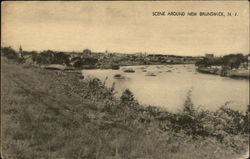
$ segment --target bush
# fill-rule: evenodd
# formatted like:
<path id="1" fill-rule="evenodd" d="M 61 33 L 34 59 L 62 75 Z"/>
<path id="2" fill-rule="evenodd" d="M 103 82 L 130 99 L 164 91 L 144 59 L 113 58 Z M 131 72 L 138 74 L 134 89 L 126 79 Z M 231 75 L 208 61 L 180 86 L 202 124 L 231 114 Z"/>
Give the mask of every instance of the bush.
<path id="1" fill-rule="evenodd" d="M 191 91 L 189 91 L 187 95 L 187 97 L 184 103 L 184 106 L 182 112 L 177 113 L 174 120 L 174 123 L 178 125 L 174 128 L 178 131 L 184 130 L 188 135 L 191 135 L 195 137 L 198 136 L 208 136 L 208 132 L 206 132 L 203 126 L 204 126 L 203 120 L 206 115 L 206 112 L 201 110 L 202 111 L 195 109 L 191 99 Z"/>
<path id="2" fill-rule="evenodd" d="M 133 105 L 135 102 L 134 94 L 128 89 L 125 89 L 122 94 L 120 98 L 122 104 L 124 104 Z"/>
<path id="3" fill-rule="evenodd" d="M 223 124 L 223 130 L 228 133 L 231 134 L 239 134 L 244 133 L 245 130 L 247 125 L 246 126 L 245 115 L 236 110 L 233 110 L 224 106 L 217 110 L 214 115 L 220 120 L 220 124 Z"/>

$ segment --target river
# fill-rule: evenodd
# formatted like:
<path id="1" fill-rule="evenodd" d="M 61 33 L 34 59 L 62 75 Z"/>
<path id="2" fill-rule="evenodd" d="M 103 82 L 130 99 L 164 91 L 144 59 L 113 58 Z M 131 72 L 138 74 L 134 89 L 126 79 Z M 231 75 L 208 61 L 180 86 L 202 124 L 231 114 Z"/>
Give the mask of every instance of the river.
<path id="1" fill-rule="evenodd" d="M 117 92 L 116 96 L 120 96 L 123 91 L 127 88 L 131 90 L 140 104 L 158 106 L 165 108 L 169 111 L 175 112 L 182 109 L 184 103 L 188 93 L 190 91 L 193 104 L 197 107 L 202 107 L 209 110 L 216 110 L 221 106 L 227 104 L 227 106 L 240 111 L 245 111 L 249 102 L 249 81 L 245 79 L 233 79 L 216 75 L 204 74 L 197 72 L 194 65 L 152 65 L 148 66 L 131 66 L 121 67 L 120 70 L 113 70 L 109 69 L 107 70 L 83 70 L 82 73 L 87 78 L 91 78 L 96 77 L 104 81 L 107 76 L 106 85 L 111 88 L 113 82 L 115 82 L 115 91 Z M 132 73 L 126 73 L 122 71 L 127 68 L 131 68 L 136 72 Z M 116 79 L 112 76 L 116 74 L 120 74 L 126 78 L 123 79 Z M 156 74 L 156 76 L 145 76 L 148 72 Z"/>

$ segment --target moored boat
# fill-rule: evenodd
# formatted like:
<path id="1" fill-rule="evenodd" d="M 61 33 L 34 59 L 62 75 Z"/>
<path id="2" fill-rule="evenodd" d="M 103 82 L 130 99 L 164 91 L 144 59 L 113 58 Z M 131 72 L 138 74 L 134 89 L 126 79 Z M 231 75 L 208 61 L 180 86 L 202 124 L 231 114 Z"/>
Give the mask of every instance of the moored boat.
<path id="1" fill-rule="evenodd" d="M 125 77 L 124 76 L 120 74 L 117 74 L 113 76 L 115 79 L 125 79 Z"/>
<path id="2" fill-rule="evenodd" d="M 43 67 L 46 69 L 55 70 L 65 70 L 66 66 L 65 65 L 57 64 L 51 64 Z"/>
<path id="3" fill-rule="evenodd" d="M 129 69 L 124 69 L 124 72 L 129 73 L 134 73 L 135 71 L 131 68 L 127 68 Z"/>

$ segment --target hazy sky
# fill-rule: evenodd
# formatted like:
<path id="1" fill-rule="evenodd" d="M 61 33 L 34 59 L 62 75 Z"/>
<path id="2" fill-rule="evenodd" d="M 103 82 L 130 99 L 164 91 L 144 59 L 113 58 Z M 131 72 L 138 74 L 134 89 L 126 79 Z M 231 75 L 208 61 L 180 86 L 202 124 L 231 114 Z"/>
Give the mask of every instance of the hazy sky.
<path id="1" fill-rule="evenodd" d="M 179 2 L 126 2 L 122 1 L 118 2 L 47 2 L 43 1 L 41 2 L 6 2 L 2 3 L 2 45 L 6 46 L 10 45 L 16 49 L 21 44 L 24 50 L 44 50 L 48 49 L 66 51 L 81 51 L 86 48 L 96 51 L 124 52 L 129 53 L 137 52 L 160 53 L 186 55 L 202 55 L 206 53 L 213 53 L 218 55 L 232 53 L 249 53 L 249 2 L 229 2 L 203 2 L 199 1 Z M 157 17 L 152 15 L 153 11 L 176 11 L 213 12 L 237 12 L 238 16 L 213 17 L 187 16 L 182 17 L 166 16 Z"/>

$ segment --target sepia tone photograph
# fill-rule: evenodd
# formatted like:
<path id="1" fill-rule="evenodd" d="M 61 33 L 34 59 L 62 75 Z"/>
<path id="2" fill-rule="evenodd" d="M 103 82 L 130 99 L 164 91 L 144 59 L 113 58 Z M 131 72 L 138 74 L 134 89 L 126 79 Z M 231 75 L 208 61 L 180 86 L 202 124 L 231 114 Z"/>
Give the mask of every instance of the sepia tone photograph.
<path id="1" fill-rule="evenodd" d="M 249 159 L 249 114 L 250 110 L 249 97 L 250 61 L 249 42 L 249 4 L 248 0 L 234 1 L 180 1 L 5 1 L 1 3 L 1 158 L 6 159 Z"/>

